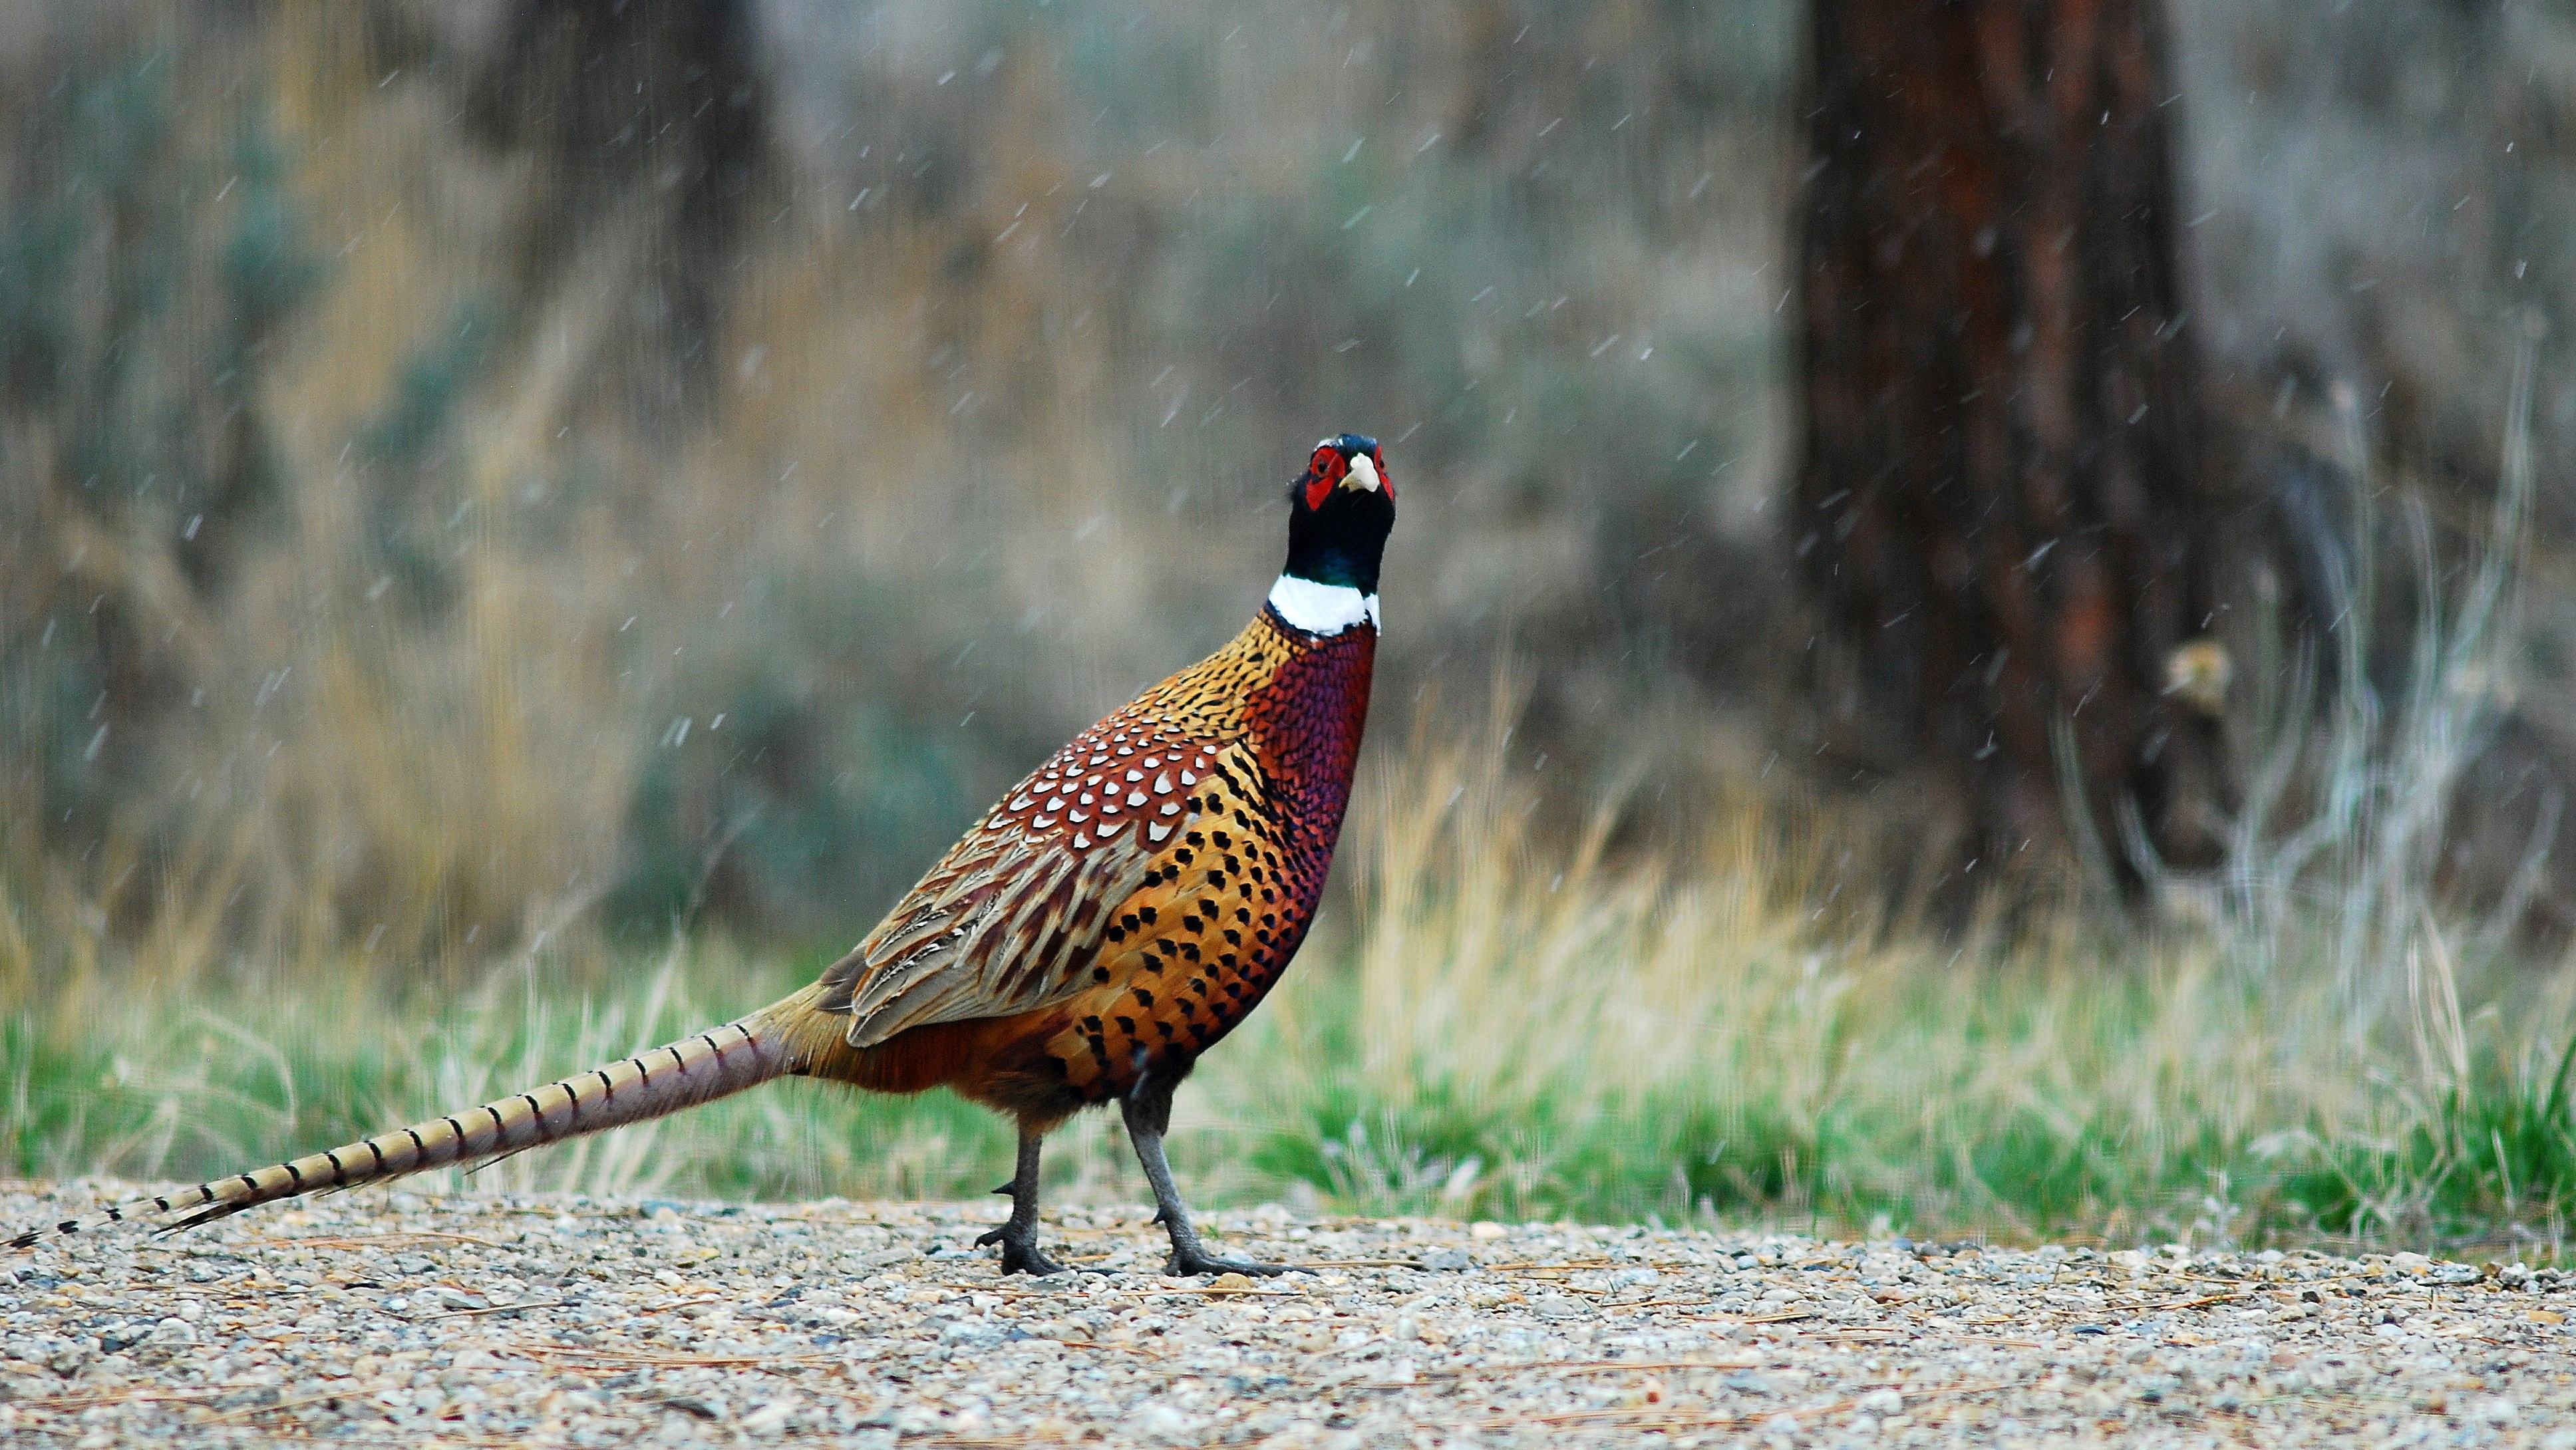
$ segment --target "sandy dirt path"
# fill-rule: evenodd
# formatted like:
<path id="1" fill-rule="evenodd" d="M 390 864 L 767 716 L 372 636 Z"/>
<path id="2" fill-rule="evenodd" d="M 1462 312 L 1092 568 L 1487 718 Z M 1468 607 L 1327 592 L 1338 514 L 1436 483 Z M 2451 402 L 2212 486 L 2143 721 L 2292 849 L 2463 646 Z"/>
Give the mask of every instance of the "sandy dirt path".
<path id="1" fill-rule="evenodd" d="M 2069 1250 L 1954 1250 L 1683 1231 L 1294 1217 L 1276 1208 L 1211 1216 L 1226 1248 L 1310 1266 L 1286 1279 L 1211 1283 L 1160 1278 L 1161 1237 L 1142 1209 L 1050 1212 L 1049 1240 L 1100 1273 L 1004 1281 L 972 1239 L 1001 1215 L 1001 1204 L 705 1205 L 561 1198 L 438 1197 L 380 1190 L 241 1218 L 175 1239 L 96 1237 L 0 1258 L 0 1443 L 50 1445 L 323 1443 L 578 1446 L 648 1443 L 1019 1446 L 1048 1444 L 1333 1446 L 2054 1443 L 2576 1445 L 2576 1276 L 2392 1257 Z M 112 1184 L 0 1190 L 0 1225 L 16 1228 L 90 1206 Z"/>

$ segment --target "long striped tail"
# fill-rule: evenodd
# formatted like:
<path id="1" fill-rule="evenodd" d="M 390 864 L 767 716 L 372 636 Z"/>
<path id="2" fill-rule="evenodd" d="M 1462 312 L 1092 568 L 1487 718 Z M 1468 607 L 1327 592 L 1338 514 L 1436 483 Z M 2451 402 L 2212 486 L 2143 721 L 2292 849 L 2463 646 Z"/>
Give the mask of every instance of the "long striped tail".
<path id="1" fill-rule="evenodd" d="M 388 1180 L 425 1170 L 462 1165 L 662 1116 L 745 1090 L 797 1069 L 790 1032 L 804 993 L 760 1012 L 606 1066 L 481 1106 L 322 1152 L 111 1209 L 87 1220 L 70 1219 L 5 1240 L 11 1250 L 128 1221 L 176 1218 L 162 1232 L 189 1229 L 272 1201 Z"/>

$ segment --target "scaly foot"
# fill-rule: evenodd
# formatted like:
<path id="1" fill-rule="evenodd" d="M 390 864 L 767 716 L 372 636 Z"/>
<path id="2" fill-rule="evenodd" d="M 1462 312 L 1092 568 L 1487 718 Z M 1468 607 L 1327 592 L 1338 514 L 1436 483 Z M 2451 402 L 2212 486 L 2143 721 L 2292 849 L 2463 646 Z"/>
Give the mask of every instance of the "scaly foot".
<path id="1" fill-rule="evenodd" d="M 1202 1246 L 1177 1244 L 1164 1272 L 1173 1276 L 1193 1276 L 1235 1273 L 1258 1277 L 1278 1276 L 1288 1272 L 1290 1266 L 1256 1261 L 1228 1259 L 1209 1253 Z"/>
<path id="2" fill-rule="evenodd" d="M 976 1246 L 1000 1245 L 1002 1249 L 1000 1267 L 1003 1275 L 1023 1273 L 1041 1277 L 1067 1272 L 1069 1267 L 1050 1258 L 1037 1246 L 1035 1231 L 1019 1231 L 1010 1223 L 977 1237 Z"/>

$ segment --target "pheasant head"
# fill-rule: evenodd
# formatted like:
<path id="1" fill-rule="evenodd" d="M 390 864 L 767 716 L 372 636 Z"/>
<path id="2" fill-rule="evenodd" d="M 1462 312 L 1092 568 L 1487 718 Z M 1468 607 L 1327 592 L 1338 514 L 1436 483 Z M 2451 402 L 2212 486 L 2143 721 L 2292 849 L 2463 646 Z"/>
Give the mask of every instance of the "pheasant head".
<path id="1" fill-rule="evenodd" d="M 1305 471 L 1289 485 L 1290 533 L 1287 562 L 1269 601 L 1286 621 L 1309 634 L 1330 635 L 1364 622 L 1374 627 L 1378 620 L 1377 593 L 1382 554 L 1395 514 L 1394 492 L 1376 439 L 1345 433 L 1317 443 Z"/>

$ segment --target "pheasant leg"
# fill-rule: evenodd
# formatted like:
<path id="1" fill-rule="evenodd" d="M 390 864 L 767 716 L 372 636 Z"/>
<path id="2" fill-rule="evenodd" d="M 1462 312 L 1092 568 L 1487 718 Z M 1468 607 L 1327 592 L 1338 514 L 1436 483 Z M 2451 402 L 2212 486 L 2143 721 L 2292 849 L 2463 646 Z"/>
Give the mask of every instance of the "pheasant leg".
<path id="1" fill-rule="evenodd" d="M 1229 1273 L 1269 1276 L 1287 1272 L 1287 1265 L 1225 1259 L 1209 1252 L 1197 1234 L 1171 1176 L 1162 1144 L 1168 1124 L 1172 1092 L 1178 1080 L 1147 1080 L 1121 1101 L 1122 1113 L 1136 1154 L 1153 1190 L 1158 1207 L 1157 1221 L 1165 1226 L 1172 1242 L 1172 1255 L 1165 1272 L 1178 1277 Z"/>
<path id="2" fill-rule="evenodd" d="M 1023 1273 L 1041 1276 L 1067 1272 L 1067 1267 L 1044 1254 L 1037 1245 L 1041 1133 L 1025 1126 L 1020 1130 L 1015 1176 L 1010 1183 L 993 1191 L 1013 1198 L 1013 1210 L 1003 1225 L 976 1238 L 976 1246 L 1000 1245 L 1002 1274 Z"/>

